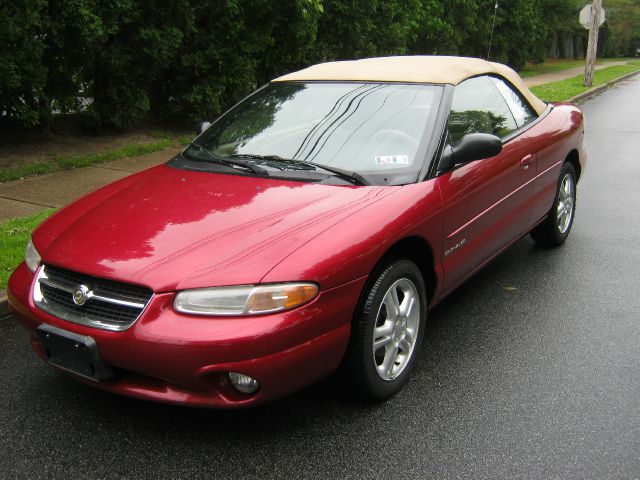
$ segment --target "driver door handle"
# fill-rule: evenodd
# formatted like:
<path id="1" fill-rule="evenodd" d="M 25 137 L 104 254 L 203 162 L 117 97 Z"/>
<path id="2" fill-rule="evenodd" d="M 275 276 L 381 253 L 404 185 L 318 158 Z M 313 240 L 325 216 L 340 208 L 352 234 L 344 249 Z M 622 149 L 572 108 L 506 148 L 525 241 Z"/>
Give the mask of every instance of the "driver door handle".
<path id="1" fill-rule="evenodd" d="M 535 157 L 533 154 L 529 154 L 527 155 L 521 159 L 520 164 L 521 165 L 523 169 L 527 170 L 533 161 Z"/>

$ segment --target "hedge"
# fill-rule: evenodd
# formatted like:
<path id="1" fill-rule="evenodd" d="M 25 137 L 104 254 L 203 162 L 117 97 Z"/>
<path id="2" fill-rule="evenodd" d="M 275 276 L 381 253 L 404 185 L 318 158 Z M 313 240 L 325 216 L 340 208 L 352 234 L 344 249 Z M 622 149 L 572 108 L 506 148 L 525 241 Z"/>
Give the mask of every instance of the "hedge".
<path id="1" fill-rule="evenodd" d="M 453 54 L 487 57 L 495 0 L 197 0 L 23 0 L 0 3 L 0 127 L 11 125 L 48 129 L 56 113 L 83 111 L 86 124 L 99 128 L 126 128 L 146 117 L 187 121 L 211 117 L 271 78 L 313 63 L 378 55 L 407 54 Z M 491 58 L 520 68 L 527 60 L 541 60 L 555 31 L 575 13 L 575 0 L 511 0 L 501 2 L 495 24 Z"/>

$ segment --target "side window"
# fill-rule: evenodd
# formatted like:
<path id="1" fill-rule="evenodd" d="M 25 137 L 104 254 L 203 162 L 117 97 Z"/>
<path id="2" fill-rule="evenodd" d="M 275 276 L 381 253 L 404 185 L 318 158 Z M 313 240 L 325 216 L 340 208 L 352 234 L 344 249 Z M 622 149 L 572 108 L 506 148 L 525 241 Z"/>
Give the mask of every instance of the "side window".
<path id="1" fill-rule="evenodd" d="M 535 119 L 536 115 L 532 109 L 528 104 L 513 88 L 500 78 L 490 77 L 491 79 L 498 89 L 507 103 L 515 119 L 516 123 L 519 128 Z"/>
<path id="2" fill-rule="evenodd" d="M 490 77 L 482 76 L 469 79 L 456 86 L 454 91 L 451 110 L 448 122 L 449 133 L 452 145 L 457 145 L 465 134 L 472 133 L 488 133 L 503 138 L 519 127 L 505 100 Z"/>

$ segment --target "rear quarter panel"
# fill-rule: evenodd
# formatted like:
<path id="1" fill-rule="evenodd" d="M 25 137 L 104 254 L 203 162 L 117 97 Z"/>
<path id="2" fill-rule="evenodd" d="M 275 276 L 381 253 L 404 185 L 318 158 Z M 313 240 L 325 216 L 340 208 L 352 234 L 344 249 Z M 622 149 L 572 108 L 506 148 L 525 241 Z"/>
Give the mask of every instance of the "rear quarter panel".
<path id="1" fill-rule="evenodd" d="M 586 161 L 586 153 L 584 145 L 584 129 L 582 112 L 575 106 L 570 104 L 558 104 L 553 106 L 552 110 L 526 133 L 531 143 L 531 152 L 537 155 L 537 169 L 532 202 L 532 219 L 534 224 L 539 222 L 547 213 L 553 204 L 560 170 L 566 159 L 575 156 L 580 165 L 580 169 L 583 173 Z"/>

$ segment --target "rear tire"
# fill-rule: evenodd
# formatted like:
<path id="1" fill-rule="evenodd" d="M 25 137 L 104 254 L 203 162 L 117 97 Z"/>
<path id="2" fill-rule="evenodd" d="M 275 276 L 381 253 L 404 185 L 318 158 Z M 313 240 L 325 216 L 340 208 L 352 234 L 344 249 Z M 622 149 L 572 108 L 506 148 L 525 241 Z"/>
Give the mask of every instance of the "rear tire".
<path id="1" fill-rule="evenodd" d="M 565 163 L 560 172 L 554 203 L 550 210 L 546 219 L 531 231 L 531 235 L 534 241 L 539 244 L 546 247 L 556 247 L 562 245 L 569 235 L 575 215 L 576 203 L 576 176 L 574 167 L 569 163 Z"/>
<path id="2" fill-rule="evenodd" d="M 343 365 L 349 383 L 356 391 L 358 395 L 368 400 L 383 400 L 389 398 L 402 389 L 407 382 L 421 345 L 424 334 L 427 312 L 427 304 L 425 284 L 419 268 L 411 261 L 403 259 L 386 262 L 372 274 L 364 290 L 355 315 L 352 327 L 351 340 Z"/>

